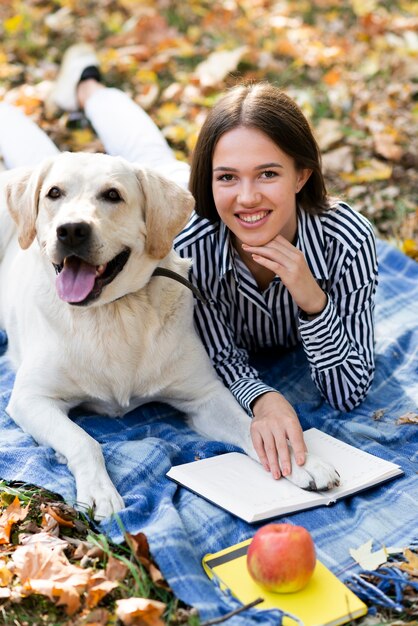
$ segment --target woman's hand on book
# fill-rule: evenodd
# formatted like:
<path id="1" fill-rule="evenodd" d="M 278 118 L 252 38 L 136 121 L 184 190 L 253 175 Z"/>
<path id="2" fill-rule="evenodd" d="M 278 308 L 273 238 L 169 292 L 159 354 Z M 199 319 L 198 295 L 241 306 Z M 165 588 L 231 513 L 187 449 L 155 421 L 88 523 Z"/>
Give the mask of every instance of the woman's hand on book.
<path id="1" fill-rule="evenodd" d="M 288 443 L 292 446 L 294 456 L 298 465 L 304 465 L 306 448 L 303 437 L 302 429 L 295 411 L 289 402 L 278 392 L 268 392 L 255 399 L 252 409 L 254 415 L 251 425 L 251 434 L 252 442 L 262 465 L 276 479 L 290 474 L 292 470 L 290 453 Z"/>

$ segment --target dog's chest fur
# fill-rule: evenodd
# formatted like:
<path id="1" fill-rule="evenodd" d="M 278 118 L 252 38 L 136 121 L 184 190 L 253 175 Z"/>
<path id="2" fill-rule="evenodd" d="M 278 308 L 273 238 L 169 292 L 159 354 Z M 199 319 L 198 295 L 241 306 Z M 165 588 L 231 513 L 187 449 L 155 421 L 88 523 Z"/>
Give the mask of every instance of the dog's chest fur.
<path id="1" fill-rule="evenodd" d="M 175 353 L 181 349 L 174 337 L 179 337 L 179 326 L 182 322 L 177 310 L 165 310 L 164 303 L 156 310 L 152 304 L 149 297 L 142 294 L 123 298 L 120 302 L 93 310 L 75 311 L 72 317 L 71 339 L 67 344 L 67 352 L 65 361 L 69 364 L 78 363 L 76 370 L 67 373 L 74 385 L 80 389 L 80 400 L 86 405 L 102 413 L 120 414 L 152 398 L 161 396 L 165 386 L 172 382 Z"/>

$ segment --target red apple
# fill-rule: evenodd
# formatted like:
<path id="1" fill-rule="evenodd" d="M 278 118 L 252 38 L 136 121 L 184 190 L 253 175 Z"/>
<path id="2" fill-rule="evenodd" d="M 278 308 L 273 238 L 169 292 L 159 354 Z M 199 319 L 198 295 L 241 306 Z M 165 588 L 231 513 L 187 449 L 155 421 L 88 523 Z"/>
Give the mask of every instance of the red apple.
<path id="1" fill-rule="evenodd" d="M 249 546 L 247 556 L 247 567 L 252 578 L 259 584 L 267 590 L 280 593 L 296 592 L 306 586 L 314 571 L 316 560 L 314 543 L 310 534 L 304 527 L 288 524 L 272 523 L 260 528 L 255 534 Z"/>

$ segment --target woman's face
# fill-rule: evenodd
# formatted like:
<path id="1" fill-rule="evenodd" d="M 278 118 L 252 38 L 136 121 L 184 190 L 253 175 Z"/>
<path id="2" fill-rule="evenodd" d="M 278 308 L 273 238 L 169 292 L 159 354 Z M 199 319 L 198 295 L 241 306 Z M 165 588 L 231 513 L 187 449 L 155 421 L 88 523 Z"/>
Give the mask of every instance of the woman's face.
<path id="1" fill-rule="evenodd" d="M 297 228 L 296 195 L 309 177 L 311 170 L 296 170 L 293 158 L 286 154 L 263 132 L 254 128 L 240 126 L 229 131 L 220 137 L 214 151 L 212 167 L 212 186 L 214 201 L 220 218 L 233 233 L 235 247 L 240 251 L 242 242 L 252 246 L 261 246 L 266 244 L 279 234 L 292 242 L 295 237 Z"/>

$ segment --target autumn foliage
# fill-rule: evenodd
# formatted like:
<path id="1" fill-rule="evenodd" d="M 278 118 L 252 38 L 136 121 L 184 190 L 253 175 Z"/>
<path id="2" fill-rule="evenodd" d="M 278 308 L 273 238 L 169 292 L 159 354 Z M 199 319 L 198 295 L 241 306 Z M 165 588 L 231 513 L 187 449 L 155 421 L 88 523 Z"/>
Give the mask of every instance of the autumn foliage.
<path id="1" fill-rule="evenodd" d="M 76 41 L 88 41 L 97 48 L 106 84 L 124 89 L 149 112 L 181 159 L 189 160 L 202 122 L 208 109 L 223 90 L 240 81 L 269 80 L 280 86 L 296 99 L 314 126 L 323 155 L 324 168 L 330 191 L 344 198 L 373 221 L 381 235 L 392 240 L 413 258 L 418 256 L 418 220 L 416 194 L 418 183 L 418 148 L 416 88 L 416 59 L 418 48 L 418 5 L 410 0 L 349 0 L 339 3 L 332 0 L 286 0 L 279 2 L 272 0 L 90 0 L 83 2 L 68 0 L 16 0 L 0 3 L 0 97 L 19 105 L 39 123 L 62 149 L 81 150 L 103 150 L 93 131 L 83 119 L 63 114 L 49 104 L 48 95 L 65 48 Z"/>

